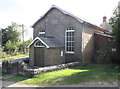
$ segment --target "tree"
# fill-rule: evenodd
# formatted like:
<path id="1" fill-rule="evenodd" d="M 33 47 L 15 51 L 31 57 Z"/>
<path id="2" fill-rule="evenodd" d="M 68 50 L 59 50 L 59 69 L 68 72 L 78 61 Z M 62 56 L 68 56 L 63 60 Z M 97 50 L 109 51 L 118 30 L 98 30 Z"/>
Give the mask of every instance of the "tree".
<path id="1" fill-rule="evenodd" d="M 27 45 L 30 44 L 31 40 L 32 41 L 32 38 L 28 39 L 30 40 L 24 41 L 24 46 L 22 42 L 19 42 L 18 45 L 18 49 L 20 53 L 22 51 L 23 53 L 23 47 L 24 49 L 24 53 L 27 53 L 28 52 Z"/>
<path id="2" fill-rule="evenodd" d="M 119 2 L 117 7 L 114 11 L 113 15 L 110 19 L 110 23 L 112 27 L 112 30 L 113 42 L 117 49 L 116 52 L 117 50 L 117 59 L 118 57 L 117 61 L 120 62 L 120 58 L 119 60 L 120 56 L 120 2 Z"/>
<path id="3" fill-rule="evenodd" d="M 20 41 L 20 33 L 18 29 L 19 29 L 19 27 L 16 23 L 12 23 L 11 26 L 6 27 L 8 28 L 2 29 L 1 28 L 2 32 L 2 46 L 6 46 L 5 45 L 9 39 L 11 42 L 16 42 Z"/>
<path id="4" fill-rule="evenodd" d="M 0 59 L 2 56 L 2 46 L 1 48 L 2 42 L 2 30 L 0 28 Z"/>
<path id="5" fill-rule="evenodd" d="M 9 51 L 14 52 L 14 51 L 17 47 L 17 43 L 15 42 L 11 42 L 13 41 L 8 40 L 5 45 L 5 48 Z"/>
<path id="6" fill-rule="evenodd" d="M 0 28 L 0 49 L 1 51 L 2 39 L 2 30 Z"/>
<path id="7" fill-rule="evenodd" d="M 22 50 L 24 54 L 25 52 L 25 46 L 23 45 L 25 45 L 24 41 L 24 37 L 26 36 L 24 36 L 26 31 L 28 31 L 24 28 L 26 27 L 22 24 L 18 26 L 22 27 L 21 28 L 21 34 L 22 40 L 21 38 L 22 42 Z"/>

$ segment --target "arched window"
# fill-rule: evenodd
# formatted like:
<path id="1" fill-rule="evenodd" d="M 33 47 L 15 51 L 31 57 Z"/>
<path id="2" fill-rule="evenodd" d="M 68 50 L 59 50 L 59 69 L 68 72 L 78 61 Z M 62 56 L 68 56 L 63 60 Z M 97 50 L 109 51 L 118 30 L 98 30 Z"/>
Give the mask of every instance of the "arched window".
<path id="1" fill-rule="evenodd" d="M 74 28 L 72 27 L 70 27 L 66 29 L 65 36 L 65 49 L 66 53 L 74 53 Z"/>
<path id="2" fill-rule="evenodd" d="M 34 43 L 34 47 L 44 47 L 44 45 L 38 40 Z"/>

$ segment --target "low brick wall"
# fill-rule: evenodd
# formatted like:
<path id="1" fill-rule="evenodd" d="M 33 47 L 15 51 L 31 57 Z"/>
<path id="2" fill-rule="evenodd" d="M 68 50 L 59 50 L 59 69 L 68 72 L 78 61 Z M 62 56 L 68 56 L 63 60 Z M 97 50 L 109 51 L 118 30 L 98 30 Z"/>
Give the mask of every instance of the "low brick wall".
<path id="1" fill-rule="evenodd" d="M 33 75 L 41 73 L 54 71 L 66 68 L 75 66 L 79 65 L 79 62 L 70 62 L 72 63 L 62 64 L 53 66 L 43 67 L 38 68 L 34 69 L 25 69 L 23 70 L 24 74 L 31 75 Z"/>

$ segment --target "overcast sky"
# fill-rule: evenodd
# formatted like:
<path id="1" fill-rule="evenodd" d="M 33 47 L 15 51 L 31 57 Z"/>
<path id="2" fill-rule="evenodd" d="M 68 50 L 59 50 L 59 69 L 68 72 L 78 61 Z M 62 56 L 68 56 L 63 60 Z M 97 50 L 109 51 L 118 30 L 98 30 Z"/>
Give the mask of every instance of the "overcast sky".
<path id="1" fill-rule="evenodd" d="M 11 22 L 15 22 L 19 24 L 24 24 L 30 31 L 29 30 L 28 35 L 32 36 L 32 29 L 30 29 L 30 26 L 34 24 L 40 17 L 41 16 L 53 5 L 55 5 L 64 10 L 71 13 L 76 16 L 82 19 L 95 24 L 98 25 L 100 25 L 102 22 L 102 17 L 107 15 L 108 19 L 112 16 L 113 12 L 113 11 L 118 4 L 118 1 L 120 1 L 120 0 L 4 0 L 0 0 L 0 28 L 4 28 L 11 24 Z"/>

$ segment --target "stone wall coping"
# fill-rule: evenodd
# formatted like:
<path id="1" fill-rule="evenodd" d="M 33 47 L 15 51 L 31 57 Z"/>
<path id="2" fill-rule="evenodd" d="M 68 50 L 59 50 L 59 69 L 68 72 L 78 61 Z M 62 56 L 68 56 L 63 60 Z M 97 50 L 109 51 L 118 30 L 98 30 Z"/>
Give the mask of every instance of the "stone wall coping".
<path id="1" fill-rule="evenodd" d="M 28 60 L 29 58 L 27 55 L 26 57 L 22 57 L 13 59 L 3 60 L 2 63 L 4 62 L 8 62 L 15 63 L 16 62 Z"/>
<path id="2" fill-rule="evenodd" d="M 28 68 L 30 69 L 25 69 L 26 74 L 28 74 L 29 76 L 29 74 L 32 75 L 33 75 L 46 72 L 54 71 L 62 69 L 69 67 L 75 66 L 79 64 L 81 62 L 73 62 L 69 63 L 57 65 L 52 66 L 42 67 L 34 69 Z"/>

